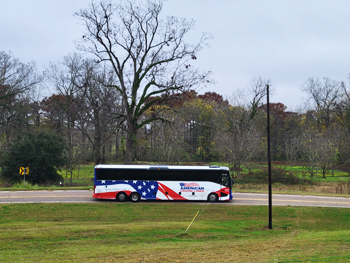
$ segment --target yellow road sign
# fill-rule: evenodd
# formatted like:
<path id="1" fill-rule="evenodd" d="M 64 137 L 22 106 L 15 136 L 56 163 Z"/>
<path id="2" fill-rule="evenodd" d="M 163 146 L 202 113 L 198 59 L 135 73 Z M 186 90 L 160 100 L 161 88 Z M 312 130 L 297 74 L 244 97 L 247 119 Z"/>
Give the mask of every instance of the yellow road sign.
<path id="1" fill-rule="evenodd" d="M 29 167 L 20 167 L 19 169 L 19 173 L 22 175 L 26 174 L 27 176 L 29 173 Z"/>

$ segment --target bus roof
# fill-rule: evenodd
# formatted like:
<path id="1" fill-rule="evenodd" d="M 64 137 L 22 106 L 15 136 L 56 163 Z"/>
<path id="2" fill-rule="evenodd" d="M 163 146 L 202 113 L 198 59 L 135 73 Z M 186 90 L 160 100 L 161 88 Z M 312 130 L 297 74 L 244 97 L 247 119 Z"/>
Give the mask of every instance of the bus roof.
<path id="1" fill-rule="evenodd" d="M 118 165 L 104 164 L 100 164 L 95 166 L 96 169 L 102 168 L 107 169 L 148 169 L 163 170 L 170 169 L 177 170 L 175 169 L 184 170 L 229 170 L 229 168 L 224 166 L 218 166 L 214 165 L 208 166 L 193 166 L 173 165 Z"/>

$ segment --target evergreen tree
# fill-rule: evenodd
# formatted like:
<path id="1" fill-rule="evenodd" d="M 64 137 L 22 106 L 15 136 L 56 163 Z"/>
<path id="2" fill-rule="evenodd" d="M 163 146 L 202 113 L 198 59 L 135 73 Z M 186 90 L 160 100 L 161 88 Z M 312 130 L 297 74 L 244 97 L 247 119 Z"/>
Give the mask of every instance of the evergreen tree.
<path id="1" fill-rule="evenodd" d="M 12 183 L 16 183 L 23 180 L 23 175 L 19 175 L 19 167 L 29 167 L 29 173 L 24 179 L 32 184 L 43 184 L 56 183 L 63 180 L 62 176 L 57 171 L 64 165 L 66 160 L 65 155 L 65 143 L 62 137 L 54 133 L 43 131 L 31 132 L 18 137 L 3 156 L 1 163 L 1 178 L 5 181 Z"/>

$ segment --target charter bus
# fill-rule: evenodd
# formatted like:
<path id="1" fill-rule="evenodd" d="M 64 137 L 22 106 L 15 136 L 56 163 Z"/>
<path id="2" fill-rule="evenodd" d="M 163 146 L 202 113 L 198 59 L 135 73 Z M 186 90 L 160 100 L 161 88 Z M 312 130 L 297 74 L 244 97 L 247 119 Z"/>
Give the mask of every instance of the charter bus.
<path id="1" fill-rule="evenodd" d="M 94 171 L 94 186 L 93 197 L 101 199 L 115 199 L 121 202 L 128 200 L 135 202 L 142 200 L 203 200 L 212 202 L 232 200 L 232 193 L 231 189 L 233 182 L 227 167 L 211 166 L 186 166 L 146 165 L 96 165 Z"/>

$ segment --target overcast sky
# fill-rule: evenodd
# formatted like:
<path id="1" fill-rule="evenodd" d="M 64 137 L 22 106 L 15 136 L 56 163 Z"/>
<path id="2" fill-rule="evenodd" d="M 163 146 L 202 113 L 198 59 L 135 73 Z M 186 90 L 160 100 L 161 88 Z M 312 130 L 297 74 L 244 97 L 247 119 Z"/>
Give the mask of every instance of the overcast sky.
<path id="1" fill-rule="evenodd" d="M 346 0 L 168 0 L 163 7 L 163 15 L 171 15 L 196 20 L 196 25 L 191 34 L 197 36 L 204 32 L 210 32 L 215 37 L 209 42 L 211 47 L 203 50 L 198 56 L 198 62 L 202 70 L 209 69 L 213 71 L 216 84 L 198 92 L 214 91 L 224 96 L 230 96 L 239 89 L 246 89 L 252 78 L 260 76 L 271 80 L 276 92 L 271 98 L 271 102 L 280 102 L 286 105 L 290 111 L 302 107 L 307 95 L 301 91 L 300 87 L 309 77 L 328 78 L 335 80 L 346 80 L 350 72 L 350 1 Z M 88 6 L 91 0 L 0 0 L 0 51 L 10 51 L 23 62 L 35 61 L 41 71 L 51 61 L 56 61 L 69 54 L 76 51 L 74 41 L 82 35 L 83 28 L 73 14 L 80 9 Z"/>

